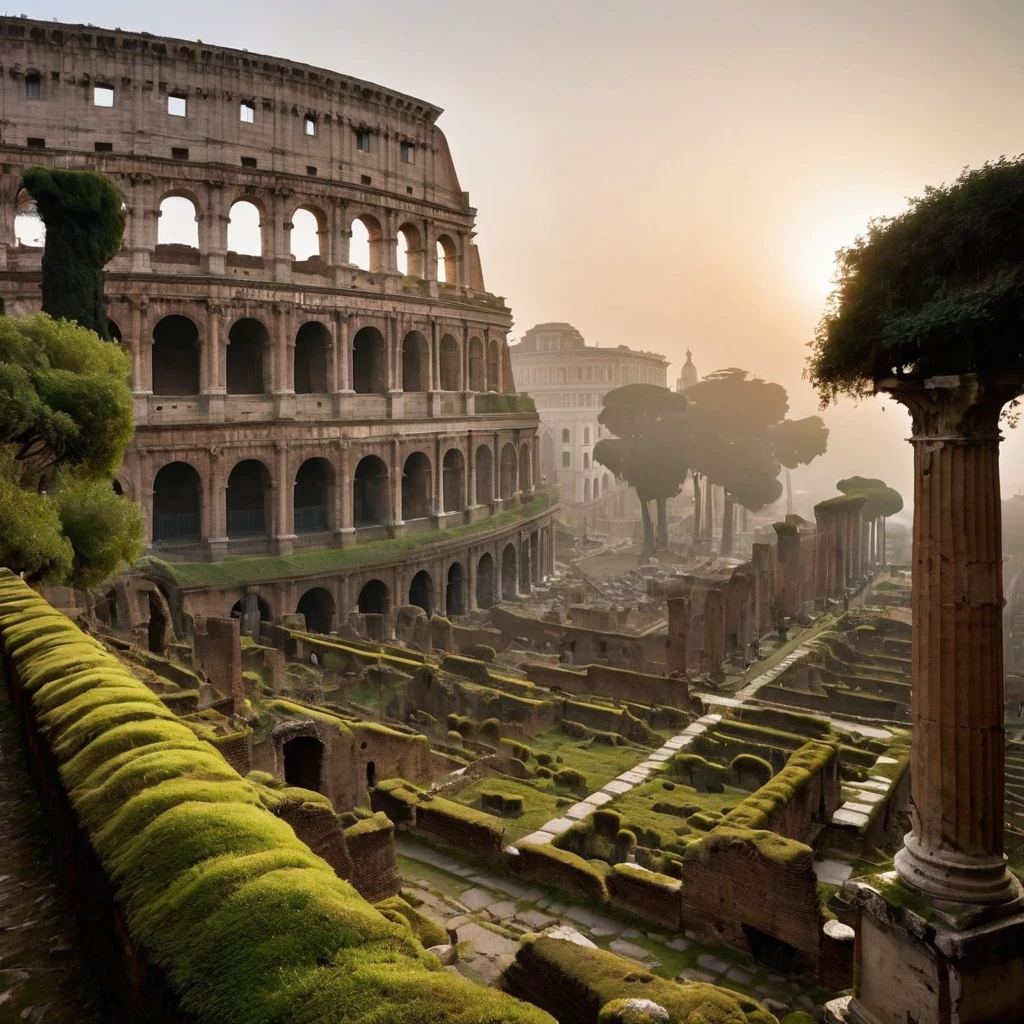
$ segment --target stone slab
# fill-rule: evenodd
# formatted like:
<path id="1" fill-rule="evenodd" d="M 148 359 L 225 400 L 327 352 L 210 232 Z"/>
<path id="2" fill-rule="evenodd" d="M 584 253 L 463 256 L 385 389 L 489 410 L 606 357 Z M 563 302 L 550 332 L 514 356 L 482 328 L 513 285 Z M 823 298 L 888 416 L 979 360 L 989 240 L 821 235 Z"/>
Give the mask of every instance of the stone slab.
<path id="1" fill-rule="evenodd" d="M 752 979 L 752 974 L 740 967 L 734 967 L 725 974 L 725 978 L 740 985 L 748 985 Z"/>
<path id="2" fill-rule="evenodd" d="M 557 924 L 558 919 L 542 912 L 539 910 L 527 910 L 516 913 L 515 920 L 525 925 L 535 931 L 541 931 L 553 925 Z"/>
<path id="3" fill-rule="evenodd" d="M 873 809 L 869 803 L 863 803 L 851 800 L 844 803 L 840 809 L 849 812 L 859 813 L 865 816 L 870 814 Z"/>
<path id="4" fill-rule="evenodd" d="M 711 954 L 703 954 L 697 958 L 697 963 L 700 968 L 715 974 L 722 974 L 729 970 L 732 965 Z"/>
<path id="5" fill-rule="evenodd" d="M 562 925 L 555 928 L 549 929 L 545 934 L 549 937 L 566 941 L 588 948 L 595 949 L 597 948 L 596 944 L 573 927 L 566 925 Z"/>
<path id="6" fill-rule="evenodd" d="M 854 826 L 859 828 L 867 824 L 869 820 L 868 816 L 863 813 L 859 813 L 847 810 L 846 807 L 841 807 L 833 813 L 832 820 L 833 824 Z"/>
<path id="7" fill-rule="evenodd" d="M 613 798 L 610 794 L 602 792 L 597 792 L 587 797 L 585 802 L 594 806 L 599 807 L 609 802 Z"/>
<path id="8" fill-rule="evenodd" d="M 474 910 L 480 910 L 495 902 L 495 894 L 489 890 L 479 887 L 474 887 L 463 893 L 460 898 L 460 902 Z"/>
<path id="9" fill-rule="evenodd" d="M 536 844 L 540 845 L 549 844 L 554 838 L 554 834 L 548 832 L 543 830 L 538 830 L 519 840 L 516 845 L 527 844 Z"/>
<path id="10" fill-rule="evenodd" d="M 516 903 L 508 900 L 504 900 L 488 905 L 486 908 L 487 912 L 495 919 L 501 921 L 507 920 L 515 916 L 517 907 Z"/>
<path id="11" fill-rule="evenodd" d="M 568 808 L 565 813 L 565 817 L 570 819 L 577 820 L 584 818 L 593 812 L 596 807 L 584 801 L 575 804 Z"/>
<path id="12" fill-rule="evenodd" d="M 853 869 L 851 865 L 842 862 L 829 859 L 823 859 L 814 863 L 814 870 L 819 882 L 836 885 L 841 885 L 850 877 Z"/>
<path id="13" fill-rule="evenodd" d="M 713 974 L 693 968 L 684 969 L 677 977 L 677 980 L 683 982 L 694 982 L 708 984 L 714 984 L 717 980 L 717 975 Z"/>
<path id="14" fill-rule="evenodd" d="M 567 816 L 555 819 L 548 822 L 543 826 L 542 831 L 557 835 L 572 827 L 576 822 Z"/>
<path id="15" fill-rule="evenodd" d="M 656 966 L 659 962 L 652 952 L 643 947 L 622 939 L 617 939 L 610 942 L 609 949 L 616 954 L 635 960 L 648 966 Z"/>
<path id="16" fill-rule="evenodd" d="M 630 791 L 634 786 L 630 783 L 624 782 L 617 780 L 613 780 L 603 787 L 604 791 L 616 795 Z"/>

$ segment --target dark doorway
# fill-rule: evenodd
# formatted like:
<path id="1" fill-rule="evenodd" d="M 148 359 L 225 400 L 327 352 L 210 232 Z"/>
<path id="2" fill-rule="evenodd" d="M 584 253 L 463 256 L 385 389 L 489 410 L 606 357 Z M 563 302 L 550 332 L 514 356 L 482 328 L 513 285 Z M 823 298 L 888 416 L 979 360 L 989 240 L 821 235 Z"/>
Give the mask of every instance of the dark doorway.
<path id="1" fill-rule="evenodd" d="M 358 611 L 363 614 L 385 615 L 388 611 L 388 588 L 380 579 L 374 579 L 366 583 L 360 592 L 358 600 Z"/>
<path id="2" fill-rule="evenodd" d="M 198 473 L 190 464 L 175 461 L 160 468 L 153 481 L 153 509 L 152 536 L 153 542 L 195 541 L 200 538 L 201 480 Z"/>
<path id="3" fill-rule="evenodd" d="M 270 474 L 265 465 L 257 460 L 245 460 L 236 464 L 228 478 L 226 498 L 226 508 L 228 537 L 265 536 L 268 531 L 268 518 L 267 511 L 271 490 Z"/>
<path id="4" fill-rule="evenodd" d="M 152 391 L 154 395 L 169 396 L 198 395 L 200 390 L 200 349 L 198 328 L 189 318 L 179 315 L 169 315 L 161 319 L 154 328 L 151 354 L 152 362 Z"/>
<path id="5" fill-rule="evenodd" d="M 375 762 L 371 760 L 372 761 L 367 762 L 366 769 L 366 773 L 367 787 L 372 789 L 376 783 L 376 769 Z"/>
<path id="6" fill-rule="evenodd" d="M 323 755 L 323 744 L 315 737 L 302 736 L 294 738 L 286 742 L 283 747 L 285 782 L 290 785 L 321 793 L 321 779 Z"/>
<path id="7" fill-rule="evenodd" d="M 447 575 L 446 598 L 447 616 L 460 616 L 465 614 L 465 574 L 462 565 L 455 561 L 450 567 Z"/>
<path id="8" fill-rule="evenodd" d="M 793 973 L 802 967 L 798 953 L 793 947 L 779 939 L 766 933 L 755 927 L 744 923 L 742 930 L 753 956 L 760 962 L 780 973 Z"/>
<path id="9" fill-rule="evenodd" d="M 429 572 L 422 570 L 415 574 L 411 582 L 409 592 L 409 604 L 417 606 L 423 609 L 429 618 L 433 612 L 433 582 Z"/>
<path id="10" fill-rule="evenodd" d="M 311 321 L 302 325 L 297 332 L 294 351 L 293 367 L 294 390 L 296 394 L 324 393 L 328 392 L 328 355 L 331 339 L 327 328 L 319 322 Z"/>
<path id="11" fill-rule="evenodd" d="M 388 388 L 386 351 L 383 336 L 375 327 L 364 327 L 356 333 L 352 345 L 352 388 L 357 393 L 385 393 Z"/>
<path id="12" fill-rule="evenodd" d="M 505 547 L 502 555 L 501 578 L 501 592 L 502 600 L 507 601 L 515 600 L 518 596 L 517 589 L 517 558 L 514 546 L 510 544 Z"/>
<path id="13" fill-rule="evenodd" d="M 307 632 L 326 634 L 331 632 L 335 613 L 335 604 L 333 596 L 326 588 L 318 587 L 309 590 L 301 596 L 295 612 L 304 616 Z"/>
<path id="14" fill-rule="evenodd" d="M 389 521 L 387 469 L 383 461 L 375 455 L 362 458 L 357 466 L 353 480 L 353 508 L 354 524 L 357 528 L 365 526 L 383 524 Z"/>
<path id="15" fill-rule="evenodd" d="M 431 513 L 431 503 L 430 499 L 432 474 L 429 458 L 422 452 L 414 452 L 407 458 L 403 468 L 402 483 L 402 518 L 406 521 L 429 517 Z"/>
<path id="16" fill-rule="evenodd" d="M 484 553 L 479 560 L 477 575 L 477 608 L 485 609 L 491 607 L 494 603 L 495 596 L 494 575 L 494 561 L 489 553 Z"/>
<path id="17" fill-rule="evenodd" d="M 161 602 L 154 592 L 150 591 L 148 595 L 149 616 L 147 641 L 149 651 L 158 655 L 164 655 L 166 648 L 166 639 L 168 623 Z"/>
<path id="18" fill-rule="evenodd" d="M 236 322 L 229 331 L 226 362 L 226 381 L 228 394 L 261 394 L 265 393 L 264 368 L 264 358 L 269 349 L 269 334 L 262 323 L 254 319 L 246 318 Z"/>

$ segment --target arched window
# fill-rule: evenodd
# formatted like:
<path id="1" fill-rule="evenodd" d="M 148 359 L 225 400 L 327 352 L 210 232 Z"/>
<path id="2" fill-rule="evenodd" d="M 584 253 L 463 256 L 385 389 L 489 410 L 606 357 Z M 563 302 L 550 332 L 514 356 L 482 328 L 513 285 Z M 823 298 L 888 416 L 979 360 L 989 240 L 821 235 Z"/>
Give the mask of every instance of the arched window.
<path id="1" fill-rule="evenodd" d="M 442 283 L 456 284 L 458 279 L 457 272 L 457 247 L 449 235 L 440 235 L 436 244 L 437 266 L 437 280 Z"/>
<path id="2" fill-rule="evenodd" d="M 446 334 L 441 338 L 439 355 L 440 369 L 440 391 L 456 391 L 460 389 L 461 381 L 459 350 L 458 342 L 452 335 Z"/>
<path id="3" fill-rule="evenodd" d="M 402 520 L 427 518 L 430 514 L 431 468 L 429 459 L 424 452 L 414 452 L 405 461 L 402 478 Z"/>
<path id="4" fill-rule="evenodd" d="M 430 390 L 430 356 L 429 347 L 424 336 L 419 331 L 412 331 L 405 336 L 402 348 L 402 387 L 405 392 L 421 392 Z"/>
<path id="5" fill-rule="evenodd" d="M 262 222 L 259 208 L 250 200 L 237 200 L 229 210 L 227 233 L 227 248 L 229 252 L 245 256 L 261 257 L 263 252 L 262 231 Z"/>
<path id="6" fill-rule="evenodd" d="M 327 236 L 326 226 L 320 213 L 308 207 L 298 207 L 291 216 L 290 253 L 295 261 L 304 261 L 315 258 L 326 259 L 323 243 Z"/>
<path id="7" fill-rule="evenodd" d="M 465 614 L 465 572 L 460 562 L 453 562 L 448 571 L 446 589 L 446 610 L 448 616 L 459 616 Z"/>
<path id="8" fill-rule="evenodd" d="M 330 528 L 334 501 L 334 471 L 330 462 L 323 458 L 312 458 L 303 462 L 296 475 L 293 490 L 294 526 L 296 533 L 322 532 Z"/>
<path id="9" fill-rule="evenodd" d="M 227 394 L 264 394 L 266 389 L 264 376 L 265 369 L 269 368 L 269 334 L 261 322 L 247 317 L 236 322 L 229 330 L 226 362 L 227 366 Z"/>
<path id="10" fill-rule="evenodd" d="M 401 226 L 398 231 L 398 244 L 396 256 L 396 267 L 399 273 L 421 279 L 424 275 L 424 253 L 421 233 L 417 227 L 409 222 Z"/>
<path id="11" fill-rule="evenodd" d="M 330 591 L 322 587 L 314 587 L 304 593 L 297 604 L 296 612 L 304 616 L 307 631 L 314 633 L 327 634 L 332 631 L 335 614 L 335 601 Z"/>
<path id="12" fill-rule="evenodd" d="M 331 340 L 328 330 L 322 323 L 311 321 L 301 325 L 296 335 L 293 364 L 294 372 L 294 389 L 296 394 L 323 393 L 328 392 L 328 356 Z"/>
<path id="13" fill-rule="evenodd" d="M 184 246 L 198 250 L 199 246 L 198 219 L 198 211 L 193 201 L 184 195 L 170 195 L 163 198 L 159 205 L 159 215 L 157 225 L 157 244 Z"/>
<path id="14" fill-rule="evenodd" d="M 531 490 L 532 486 L 531 457 L 529 444 L 524 442 L 520 447 L 519 458 L 519 486 L 521 491 L 526 492 Z"/>
<path id="15" fill-rule="evenodd" d="M 494 605 L 495 596 L 494 561 L 489 553 L 485 553 L 479 558 L 477 573 L 477 606 L 483 610 Z"/>
<path id="16" fill-rule="evenodd" d="M 170 315 L 162 318 L 154 328 L 151 354 L 152 362 L 152 390 L 154 395 L 197 395 L 200 391 L 200 351 L 198 327 L 189 318 L 178 315 Z"/>
<path id="17" fill-rule="evenodd" d="M 356 393 L 385 393 L 388 387 L 386 350 L 383 336 L 380 331 L 373 327 L 364 327 L 357 332 L 352 341 L 352 387 Z"/>
<path id="18" fill-rule="evenodd" d="M 563 429 L 561 433 L 562 440 L 562 444 L 570 444 L 570 429 Z"/>
<path id="19" fill-rule="evenodd" d="M 516 490 L 517 453 L 515 447 L 510 443 L 506 443 L 501 450 L 499 473 L 500 491 L 500 499 L 507 500 L 512 498 Z"/>
<path id="20" fill-rule="evenodd" d="M 499 382 L 501 359 L 501 343 L 496 339 L 491 339 L 489 346 L 487 373 L 487 390 L 495 392 L 499 390 Z"/>
<path id="21" fill-rule="evenodd" d="M 509 601 L 514 600 L 518 597 L 517 580 L 518 561 L 514 545 L 510 543 L 504 549 L 502 556 L 501 579 L 501 594 L 502 600 Z"/>
<path id="22" fill-rule="evenodd" d="M 469 390 L 476 392 L 483 392 L 486 387 L 486 370 L 483 343 L 479 337 L 472 337 L 469 342 L 469 373 L 470 377 Z"/>
<path id="23" fill-rule="evenodd" d="M 585 470 L 590 468 L 590 458 L 588 452 L 583 452 L 582 458 L 583 462 L 582 468 Z"/>
<path id="24" fill-rule="evenodd" d="M 361 269 L 371 272 L 378 272 L 383 269 L 383 234 L 379 221 L 371 215 L 365 214 L 354 219 L 351 225 L 350 262 Z"/>
<path id="25" fill-rule="evenodd" d="M 366 583 L 361 590 L 358 599 L 357 607 L 359 612 L 363 614 L 369 614 L 386 615 L 389 609 L 389 592 L 385 583 L 377 578 Z"/>
<path id="26" fill-rule="evenodd" d="M 28 248 L 43 248 L 45 244 L 45 226 L 39 214 L 35 201 L 26 189 L 20 189 L 16 198 L 15 215 L 15 239 L 18 245 Z"/>
<path id="27" fill-rule="evenodd" d="M 602 478 L 602 494 L 607 494 L 609 487 L 609 476 L 606 472 Z"/>
<path id="28" fill-rule="evenodd" d="M 493 499 L 493 458 L 490 446 L 482 444 L 478 446 L 475 455 L 476 504 L 483 505 L 491 503 Z"/>
<path id="29" fill-rule="evenodd" d="M 152 539 L 154 543 L 196 541 L 200 539 L 202 482 L 199 474 L 191 465 L 181 462 L 173 462 L 162 467 L 153 479 L 153 510 Z"/>
<path id="30" fill-rule="evenodd" d="M 427 571 L 421 570 L 414 575 L 411 581 L 409 591 L 409 605 L 421 607 L 428 617 L 433 614 L 434 596 L 434 586 L 432 578 Z"/>
<path id="31" fill-rule="evenodd" d="M 463 507 L 464 463 L 462 452 L 458 449 L 453 448 L 446 452 L 443 462 L 443 503 L 445 512 L 454 512 L 461 511 Z"/>
<path id="32" fill-rule="evenodd" d="M 590 445 L 590 427 L 584 427 L 583 436 L 583 445 Z"/>
<path id="33" fill-rule="evenodd" d="M 244 460 L 234 467 L 228 479 L 226 496 L 227 530 L 229 538 L 252 536 L 263 536 L 267 535 L 270 520 L 269 509 L 272 492 L 270 475 L 265 465 L 257 460 Z"/>
<path id="34" fill-rule="evenodd" d="M 356 528 L 384 524 L 390 520 L 387 468 L 382 460 L 376 456 L 370 455 L 363 458 L 357 465 L 353 480 L 353 508 L 354 524 Z"/>

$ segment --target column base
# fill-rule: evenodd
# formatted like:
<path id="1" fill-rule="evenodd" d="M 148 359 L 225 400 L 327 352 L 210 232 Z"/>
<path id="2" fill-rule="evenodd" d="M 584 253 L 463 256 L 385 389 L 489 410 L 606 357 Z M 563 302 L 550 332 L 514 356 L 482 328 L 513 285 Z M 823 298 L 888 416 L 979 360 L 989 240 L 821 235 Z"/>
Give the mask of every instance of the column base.
<path id="1" fill-rule="evenodd" d="M 1020 912 L 964 927 L 948 923 L 923 897 L 916 897 L 894 873 L 846 884 L 846 890 L 857 906 L 858 916 L 854 994 L 827 1004 L 824 1016 L 833 1024 L 906 1024 L 910 1021 L 933 1024 L 1003 1024 L 1020 1019 L 1020 1008 L 1024 1003 L 1024 913 Z"/>
<path id="2" fill-rule="evenodd" d="M 904 849 L 896 854 L 894 865 L 897 873 L 903 881 L 937 900 L 952 904 L 966 904 L 970 907 L 1004 905 L 1003 913 L 1012 912 L 1013 905 L 1021 903 L 1021 886 L 1009 871 L 1004 856 L 983 859 L 961 855 L 954 852 L 934 849 L 922 844 L 911 831 L 904 838 Z M 963 918 L 963 911 L 953 909 L 957 921 Z"/>
<path id="3" fill-rule="evenodd" d="M 339 529 L 336 534 L 338 546 L 345 548 L 355 546 L 356 542 L 356 532 L 353 527 Z"/>
<path id="4" fill-rule="evenodd" d="M 294 549 L 294 543 L 296 539 L 296 535 L 278 535 L 273 538 L 273 552 L 277 555 L 288 555 L 293 553 Z"/>

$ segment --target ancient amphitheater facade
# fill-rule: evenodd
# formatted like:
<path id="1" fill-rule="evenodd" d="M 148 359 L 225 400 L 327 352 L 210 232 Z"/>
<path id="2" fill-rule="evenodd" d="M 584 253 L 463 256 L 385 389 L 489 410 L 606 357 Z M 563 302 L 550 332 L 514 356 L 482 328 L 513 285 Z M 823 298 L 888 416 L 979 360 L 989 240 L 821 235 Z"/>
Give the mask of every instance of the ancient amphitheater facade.
<path id="1" fill-rule="evenodd" d="M 313 589 L 332 616 L 416 603 L 453 614 L 530 586 L 553 562 L 551 515 L 534 496 L 537 414 L 515 388 L 505 339 L 512 320 L 503 299 L 486 291 L 474 236 L 475 212 L 461 187 L 438 119 L 440 108 L 382 87 L 317 68 L 221 47 L 88 27 L 3 17 L 0 21 L 3 115 L 0 125 L 0 292 L 6 313 L 21 314 L 39 309 L 41 251 L 18 236 L 20 175 L 31 165 L 94 169 L 108 177 L 123 197 L 126 226 L 123 248 L 108 267 L 107 293 L 112 332 L 131 356 L 137 431 L 117 484 L 146 510 L 148 549 L 172 563 L 216 562 L 227 556 L 260 557 L 233 582 L 178 588 L 186 611 L 220 614 L 247 598 L 275 616 L 293 612 Z M 286 560 L 309 551 L 330 552 L 420 533 L 431 536 L 429 544 L 380 545 L 380 557 Z M 312 244 L 298 251 L 298 223 L 312 225 Z M 191 237 L 168 239 L 165 229 L 173 219 Z M 251 227 L 244 248 L 235 242 L 248 216 Z M 362 239 L 361 261 L 352 247 L 353 236 Z"/>

